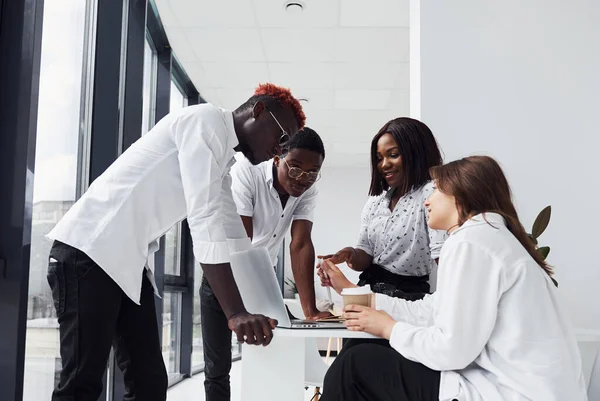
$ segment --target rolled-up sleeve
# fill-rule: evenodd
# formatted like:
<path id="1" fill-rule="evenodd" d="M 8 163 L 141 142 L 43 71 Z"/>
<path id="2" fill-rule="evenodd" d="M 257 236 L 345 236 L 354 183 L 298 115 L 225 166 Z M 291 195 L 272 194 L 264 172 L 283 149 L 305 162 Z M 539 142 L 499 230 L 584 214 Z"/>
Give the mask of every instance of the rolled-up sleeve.
<path id="1" fill-rule="evenodd" d="M 239 216 L 228 212 L 227 207 L 235 211 L 234 203 L 231 195 L 229 173 L 232 150 L 227 148 L 227 129 L 220 113 L 213 115 L 209 113 L 197 114 L 184 117 L 176 123 L 174 131 L 174 140 L 176 144 L 187 211 L 187 217 L 193 243 L 194 256 L 201 263 L 213 264 L 230 262 L 230 242 L 233 249 L 239 249 L 249 242 Z"/>
<path id="2" fill-rule="evenodd" d="M 361 216 L 361 226 L 359 232 L 356 248 L 362 250 L 368 254 L 368 255 L 373 256 L 374 252 L 373 247 L 369 239 L 368 231 L 371 220 L 371 213 L 374 203 L 375 197 L 370 197 L 367 201 L 363 209 Z"/>

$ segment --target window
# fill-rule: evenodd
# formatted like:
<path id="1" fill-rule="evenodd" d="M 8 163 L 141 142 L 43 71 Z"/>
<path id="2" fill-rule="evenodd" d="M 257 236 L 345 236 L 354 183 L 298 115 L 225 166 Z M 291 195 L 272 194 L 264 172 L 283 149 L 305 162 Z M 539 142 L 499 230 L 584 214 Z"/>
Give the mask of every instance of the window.
<path id="1" fill-rule="evenodd" d="M 61 366 L 59 351 L 59 341 L 58 324 L 50 290 L 46 277 L 51 243 L 45 236 L 74 203 L 78 196 L 80 163 L 83 158 L 80 149 L 82 141 L 80 130 L 82 89 L 85 85 L 83 70 L 84 60 L 87 54 L 86 37 L 86 2 L 76 0 L 44 1 L 42 43 L 36 151 L 32 219 L 32 228 L 26 345 L 23 400 L 32 401 L 48 399 L 58 379 Z"/>
<path id="2" fill-rule="evenodd" d="M 166 234 L 165 243 L 165 274 L 174 275 L 179 275 L 181 274 L 179 257 L 181 248 L 180 246 L 181 234 L 181 224 L 179 223 L 170 229 Z M 170 112 L 183 108 L 187 105 L 187 99 L 173 79 L 171 82 L 170 95 Z"/>
<path id="3" fill-rule="evenodd" d="M 204 365 L 201 319 L 201 306 L 199 293 L 203 275 L 202 269 L 199 263 L 195 260 L 194 267 L 194 293 L 192 325 L 193 329 L 192 340 L 192 370 L 198 370 L 203 369 Z"/>
<path id="4" fill-rule="evenodd" d="M 165 274 L 179 276 L 181 272 L 180 253 L 181 255 L 181 223 L 178 223 L 167 232 L 165 236 Z"/>
<path id="5" fill-rule="evenodd" d="M 171 80 L 170 101 L 170 110 L 171 112 L 182 108 L 187 106 L 187 98 L 183 92 L 179 88 L 175 81 Z"/>
<path id="6" fill-rule="evenodd" d="M 181 313 L 181 304 L 182 294 L 177 292 L 165 292 L 163 298 L 163 322 L 162 345 L 162 352 L 164 361 L 166 366 L 170 381 L 172 377 L 175 377 L 179 375 L 181 340 L 181 322 L 182 318 Z"/>
<path id="7" fill-rule="evenodd" d="M 202 268 L 198 262 L 194 262 L 194 293 L 193 310 L 192 325 L 193 329 L 192 340 L 192 371 L 197 372 L 203 370 L 204 366 L 204 361 L 202 337 L 201 314 L 200 288 L 202 280 L 203 274 Z M 238 343 L 236 335 L 232 331 L 232 358 L 237 360 L 241 355 L 241 344 Z"/>
<path id="8" fill-rule="evenodd" d="M 142 126 L 142 136 L 146 133 L 154 126 L 155 116 L 156 81 L 157 61 L 157 55 L 150 38 L 147 37 L 145 42 L 144 49 L 143 97 Z"/>
<path id="9" fill-rule="evenodd" d="M 179 222 L 165 234 L 164 266 L 165 282 L 170 279 L 171 288 L 164 293 L 163 310 L 163 355 L 169 376 L 170 384 L 179 378 L 180 370 L 181 342 L 182 318 L 181 312 L 182 308 L 182 291 L 189 291 L 185 283 L 184 270 L 181 266 L 182 238 L 182 226 Z M 170 113 L 187 105 L 187 100 L 185 96 L 172 79 L 170 89 Z"/>

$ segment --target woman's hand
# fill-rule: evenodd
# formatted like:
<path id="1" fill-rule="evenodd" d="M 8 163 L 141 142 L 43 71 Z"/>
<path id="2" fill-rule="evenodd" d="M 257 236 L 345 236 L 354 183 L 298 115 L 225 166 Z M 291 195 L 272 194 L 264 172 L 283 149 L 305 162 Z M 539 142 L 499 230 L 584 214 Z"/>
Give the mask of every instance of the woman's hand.
<path id="1" fill-rule="evenodd" d="M 321 280 L 322 286 L 329 286 L 333 288 L 339 295 L 341 292 L 344 288 L 353 288 L 358 286 L 352 283 L 351 283 L 339 269 L 330 259 L 326 259 L 320 263 L 317 267 L 318 271 L 317 272 Z"/>
<path id="2" fill-rule="evenodd" d="M 383 311 L 375 310 L 375 309 L 359 305 L 349 305 L 344 308 L 344 313 L 343 317 L 346 319 L 345 324 L 350 331 L 362 331 L 389 340 L 391 336 L 392 330 L 396 322 L 390 315 Z"/>
<path id="3" fill-rule="evenodd" d="M 352 247 L 346 247 L 334 254 L 325 255 L 317 257 L 320 259 L 329 259 L 335 264 L 346 263 L 351 269 L 356 255 L 356 250 Z"/>

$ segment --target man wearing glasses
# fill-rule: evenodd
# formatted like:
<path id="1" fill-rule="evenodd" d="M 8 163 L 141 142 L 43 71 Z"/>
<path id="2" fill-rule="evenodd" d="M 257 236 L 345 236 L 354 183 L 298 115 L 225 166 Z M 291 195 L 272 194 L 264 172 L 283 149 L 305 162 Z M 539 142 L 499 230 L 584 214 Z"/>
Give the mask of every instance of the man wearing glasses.
<path id="1" fill-rule="evenodd" d="M 96 401 L 102 390 L 102 379 L 112 344 L 126 384 L 126 399 L 166 401 L 167 376 L 162 356 L 155 310 L 154 253 L 158 248 L 158 240 L 174 225 L 186 217 L 190 228 L 194 253 L 224 312 L 224 324 L 236 333 L 239 341 L 259 345 L 269 345 L 276 322 L 266 316 L 249 314 L 244 307 L 230 268 L 230 254 L 252 247 L 235 208 L 229 171 L 236 151 L 242 152 L 252 163 L 257 164 L 282 153 L 282 149 L 304 124 L 305 118 L 301 105 L 288 90 L 271 84 L 259 85 L 252 97 L 233 112 L 205 104 L 187 107 L 166 115 L 155 127 L 129 147 L 90 187 L 48 235 L 54 242 L 50 254 L 48 276 L 59 325 L 62 366 L 60 379 L 51 400 Z"/>
<path id="2" fill-rule="evenodd" d="M 314 184 L 320 177 L 320 171 L 325 155 L 323 143 L 318 134 L 310 128 L 305 127 L 288 142 L 283 154 L 258 165 L 253 165 L 244 160 L 240 160 L 231 168 L 233 197 L 247 233 L 254 246 L 266 247 L 270 254 L 273 267 L 277 264 L 277 256 L 284 238 L 291 225 L 291 237 L 290 250 L 293 273 L 299 292 L 304 313 L 307 318 L 312 319 L 329 316 L 329 312 L 319 312 L 316 306 L 314 284 L 315 253 L 311 237 L 313 211 L 316 204 L 317 190 Z M 230 401 L 229 373 L 231 368 L 231 333 L 227 326 L 227 320 L 207 281 L 203 279 L 200 291 L 203 347 L 205 363 L 205 388 L 207 401 Z"/>

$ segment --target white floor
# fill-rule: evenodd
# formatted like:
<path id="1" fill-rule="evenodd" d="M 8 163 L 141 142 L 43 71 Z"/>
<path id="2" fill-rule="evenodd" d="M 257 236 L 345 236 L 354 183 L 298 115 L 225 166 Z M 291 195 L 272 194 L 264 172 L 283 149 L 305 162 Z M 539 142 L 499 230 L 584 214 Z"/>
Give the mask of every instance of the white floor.
<path id="1" fill-rule="evenodd" d="M 204 386 L 203 387 L 204 376 L 202 373 L 183 381 L 169 389 L 167 401 L 205 401 Z M 241 401 L 241 361 L 233 362 L 231 374 L 231 401 Z M 272 399 L 286 399 L 281 395 L 277 395 L 269 394 L 267 388 L 265 395 L 265 400 Z M 305 400 L 310 401 L 314 394 L 314 388 L 309 388 L 306 392 Z"/>

